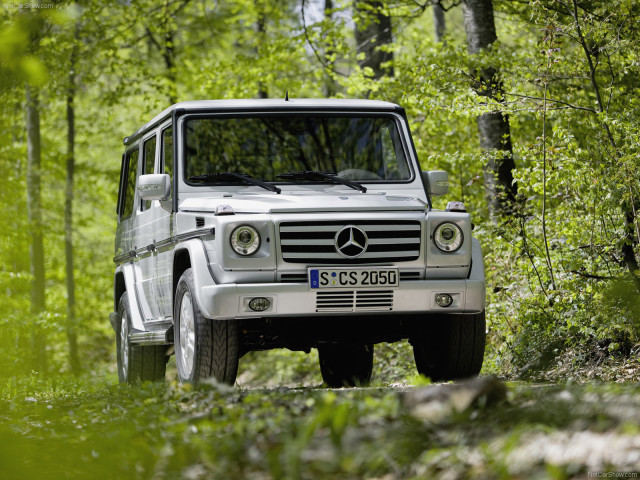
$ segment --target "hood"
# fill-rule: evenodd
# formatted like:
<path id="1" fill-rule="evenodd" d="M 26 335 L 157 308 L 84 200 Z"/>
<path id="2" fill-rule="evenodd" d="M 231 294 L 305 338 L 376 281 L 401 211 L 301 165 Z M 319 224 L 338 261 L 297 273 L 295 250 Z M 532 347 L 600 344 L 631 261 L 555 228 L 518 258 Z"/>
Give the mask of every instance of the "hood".
<path id="1" fill-rule="evenodd" d="M 179 203 L 179 211 L 202 212 L 215 212 L 218 205 L 229 205 L 235 213 L 290 213 L 313 212 L 337 212 L 354 211 L 358 212 L 377 211 L 424 211 L 429 207 L 424 201 L 414 196 L 402 195 L 390 195 L 379 193 L 361 193 L 356 192 L 337 195 L 331 195 L 314 193 L 278 194 L 245 194 L 222 197 L 223 195 L 195 197 L 191 197 Z"/>

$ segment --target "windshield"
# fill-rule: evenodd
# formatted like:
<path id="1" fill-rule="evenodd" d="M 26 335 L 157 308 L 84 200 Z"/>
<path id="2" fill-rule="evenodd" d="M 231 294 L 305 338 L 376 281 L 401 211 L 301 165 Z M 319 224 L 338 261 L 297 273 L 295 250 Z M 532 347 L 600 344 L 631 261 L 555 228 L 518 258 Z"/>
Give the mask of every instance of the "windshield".
<path id="1" fill-rule="evenodd" d="M 412 177 L 400 138 L 396 122 L 392 116 L 358 115 L 287 114 L 281 115 L 274 114 L 270 116 L 250 117 L 246 116 L 226 117 L 191 118 L 186 121 L 184 177 L 188 184 L 199 185 L 217 183 L 236 183 L 240 180 L 219 174 L 232 172 L 268 182 L 286 183 L 316 182 L 331 181 L 331 175 L 358 182 L 395 181 L 406 181 Z M 329 175 L 308 174 L 309 172 L 322 172 Z"/>

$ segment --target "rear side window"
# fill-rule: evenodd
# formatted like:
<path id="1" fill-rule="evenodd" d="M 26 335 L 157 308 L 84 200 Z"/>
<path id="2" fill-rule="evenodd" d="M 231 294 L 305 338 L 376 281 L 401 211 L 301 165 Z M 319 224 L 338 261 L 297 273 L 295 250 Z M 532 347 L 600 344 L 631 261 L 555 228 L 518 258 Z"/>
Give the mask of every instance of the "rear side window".
<path id="1" fill-rule="evenodd" d="M 122 155 L 119 183 L 119 187 L 117 199 L 116 213 L 120 216 L 122 212 L 122 204 L 124 192 L 123 180 L 125 177 L 126 172 L 127 158 L 125 154 Z"/>
<path id="2" fill-rule="evenodd" d="M 167 174 L 173 179 L 173 142 L 172 127 L 169 127 L 162 132 L 162 154 L 161 152 L 163 173 Z"/>
<path id="3" fill-rule="evenodd" d="M 155 136 L 145 141 L 144 146 L 144 169 L 143 174 L 153 174 L 154 172 L 155 155 L 156 149 L 156 138 Z"/>
<path id="4" fill-rule="evenodd" d="M 156 136 L 153 136 L 144 142 L 143 151 L 144 156 L 143 159 L 143 170 L 142 174 L 153 174 L 154 172 L 155 157 L 156 151 Z M 150 208 L 151 202 L 147 200 L 141 202 L 141 210 L 146 210 Z"/>
<path id="5" fill-rule="evenodd" d="M 128 152 L 125 164 L 126 171 L 125 176 L 124 193 L 122 201 L 122 209 L 121 220 L 131 217 L 134 209 L 134 204 L 136 177 L 136 173 L 138 161 L 139 153 L 138 149 Z"/>

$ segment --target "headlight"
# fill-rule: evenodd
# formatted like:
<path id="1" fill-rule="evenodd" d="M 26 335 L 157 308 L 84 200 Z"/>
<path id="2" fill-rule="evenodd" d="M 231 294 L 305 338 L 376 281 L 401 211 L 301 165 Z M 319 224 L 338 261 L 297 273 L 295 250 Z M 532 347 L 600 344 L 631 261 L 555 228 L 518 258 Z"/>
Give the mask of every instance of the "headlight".
<path id="1" fill-rule="evenodd" d="M 260 243 L 260 237 L 258 232 L 255 228 L 245 225 L 237 228 L 232 232 L 230 240 L 231 241 L 231 245 L 235 252 L 241 255 L 246 256 L 254 254 L 259 249 Z"/>
<path id="2" fill-rule="evenodd" d="M 434 241 L 437 247 L 442 251 L 448 253 L 452 253 L 458 250 L 462 246 L 464 237 L 461 229 L 455 224 L 450 222 L 446 222 L 439 225 L 436 229 L 434 235 Z"/>

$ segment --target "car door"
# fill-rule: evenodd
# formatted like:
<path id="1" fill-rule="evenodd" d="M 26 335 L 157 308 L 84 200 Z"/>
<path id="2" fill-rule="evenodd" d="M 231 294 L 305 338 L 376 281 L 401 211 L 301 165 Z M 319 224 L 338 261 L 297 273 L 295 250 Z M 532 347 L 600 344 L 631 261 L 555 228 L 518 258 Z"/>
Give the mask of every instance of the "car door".
<path id="1" fill-rule="evenodd" d="M 156 257 L 157 253 L 155 247 L 156 238 L 155 226 L 157 213 L 152 201 L 138 199 L 136 203 L 135 224 L 135 234 L 138 253 L 135 264 L 136 286 L 141 303 L 145 322 L 159 320 L 161 316 L 155 289 Z M 142 139 L 140 151 L 141 156 L 140 163 L 140 175 L 151 174 L 156 171 L 157 153 L 157 134 L 155 130 Z"/>
<path id="2" fill-rule="evenodd" d="M 173 281 L 172 273 L 173 265 L 173 246 L 171 239 L 173 232 L 172 197 L 173 192 L 171 190 L 169 198 L 163 201 L 152 202 L 151 208 L 154 213 L 154 228 L 156 244 L 156 255 L 155 292 L 160 316 L 168 319 L 172 317 Z M 173 180 L 173 131 L 172 124 L 161 126 L 159 141 L 159 168 L 158 172 L 168 174 Z"/>

